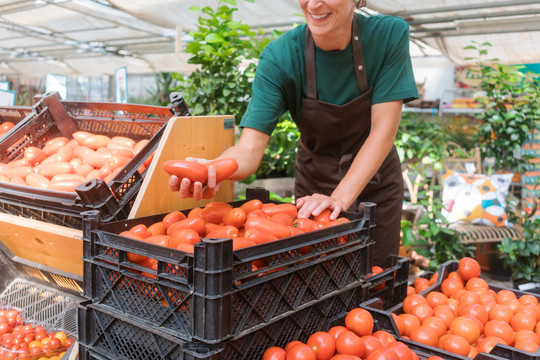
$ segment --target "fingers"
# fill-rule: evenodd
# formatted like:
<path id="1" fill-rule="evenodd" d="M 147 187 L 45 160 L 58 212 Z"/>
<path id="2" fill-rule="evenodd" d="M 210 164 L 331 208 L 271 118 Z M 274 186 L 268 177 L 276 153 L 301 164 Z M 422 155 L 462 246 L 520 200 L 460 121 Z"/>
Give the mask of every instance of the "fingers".
<path id="1" fill-rule="evenodd" d="M 298 218 L 309 218 L 311 215 L 316 216 L 320 214 L 324 210 L 328 208 L 332 210 L 331 216 L 332 220 L 336 219 L 341 211 L 343 210 L 343 206 L 340 202 L 333 199 L 331 197 L 320 194 L 312 194 L 314 195 L 303 197 L 298 199 L 296 203 L 298 208 Z"/>
<path id="2" fill-rule="evenodd" d="M 171 176 L 170 176 L 168 184 L 170 192 L 171 191 L 179 191 L 180 184 L 179 183 L 180 181 L 178 177 L 174 175 L 173 175 Z"/>

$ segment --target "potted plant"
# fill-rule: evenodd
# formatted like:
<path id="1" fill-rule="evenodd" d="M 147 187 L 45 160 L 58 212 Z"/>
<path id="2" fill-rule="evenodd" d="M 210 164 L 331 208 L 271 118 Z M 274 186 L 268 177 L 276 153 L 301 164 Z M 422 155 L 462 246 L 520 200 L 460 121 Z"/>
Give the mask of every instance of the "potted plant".
<path id="1" fill-rule="evenodd" d="M 480 88 L 484 94 L 478 100 L 483 111 L 476 116 L 480 123 L 478 130 L 477 138 L 482 150 L 484 159 L 489 158 L 493 168 L 499 171 L 507 171 L 520 173 L 528 163 L 530 157 L 523 154 L 522 147 L 540 120 L 540 89 L 538 85 L 538 81 L 529 75 L 520 71 L 521 67 L 502 64 L 498 63 L 498 59 L 484 60 L 488 53 L 487 48 L 492 45 L 487 42 L 481 44 L 473 41 L 471 45 L 464 48 L 477 51 L 476 57 L 469 57 L 465 60 L 474 60 L 482 77 Z"/>

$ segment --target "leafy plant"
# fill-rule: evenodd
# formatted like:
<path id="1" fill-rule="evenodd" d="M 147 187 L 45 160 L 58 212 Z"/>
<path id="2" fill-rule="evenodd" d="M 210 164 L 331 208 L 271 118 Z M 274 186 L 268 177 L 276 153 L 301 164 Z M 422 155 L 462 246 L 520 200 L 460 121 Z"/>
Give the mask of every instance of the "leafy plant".
<path id="1" fill-rule="evenodd" d="M 251 30 L 249 26 L 233 19 L 233 13 L 238 10 L 236 6 L 236 0 L 220 0 L 216 9 L 207 6 L 202 8 L 192 5 L 189 10 L 202 12 L 198 19 L 197 29 L 188 34 L 194 39 L 186 45 L 186 53 L 191 54 L 188 63 L 198 65 L 198 68 L 187 77 L 177 72 L 172 76 L 182 84 L 174 90 L 181 91 L 193 115 L 208 115 L 223 114 L 234 115 L 238 123 L 245 111 L 251 95 L 251 82 L 254 75 L 256 65 L 252 60 L 258 57 L 267 40 L 260 43 L 256 38 L 257 33 Z M 244 69 L 243 62 L 249 63 Z M 255 0 L 244 0 L 251 2 Z M 262 30 L 258 33 L 263 34 Z"/>
<path id="2" fill-rule="evenodd" d="M 482 77 L 481 88 L 486 94 L 478 100 L 483 111 L 476 116 L 481 122 L 478 131 L 478 138 L 484 157 L 494 158 L 495 168 L 502 170 L 522 171 L 525 164 L 529 161 L 529 157 L 521 155 L 523 144 L 540 119 L 540 89 L 537 82 L 528 75 L 519 70 L 523 67 L 500 64 L 497 59 L 484 59 L 488 54 L 488 47 L 492 46 L 489 42 L 479 43 L 472 40 L 472 44 L 464 48 L 476 51 L 476 57 L 467 57 L 466 60 L 474 60 Z"/>

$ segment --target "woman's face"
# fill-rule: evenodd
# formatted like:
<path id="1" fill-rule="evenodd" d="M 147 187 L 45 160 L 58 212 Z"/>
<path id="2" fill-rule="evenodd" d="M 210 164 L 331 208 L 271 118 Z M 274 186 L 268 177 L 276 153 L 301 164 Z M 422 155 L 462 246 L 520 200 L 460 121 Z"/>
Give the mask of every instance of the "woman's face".
<path id="1" fill-rule="evenodd" d="M 315 37 L 326 37 L 347 36 L 346 41 L 350 41 L 350 31 L 351 23 L 355 7 L 353 0 L 298 0 L 304 14 L 307 24 Z"/>

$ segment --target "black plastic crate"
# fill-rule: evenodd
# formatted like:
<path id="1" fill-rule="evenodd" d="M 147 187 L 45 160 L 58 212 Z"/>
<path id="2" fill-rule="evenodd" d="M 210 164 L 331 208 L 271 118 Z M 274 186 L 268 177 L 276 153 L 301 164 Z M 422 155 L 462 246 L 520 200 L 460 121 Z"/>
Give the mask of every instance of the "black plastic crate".
<path id="1" fill-rule="evenodd" d="M 398 331 L 391 313 L 398 315 L 403 313 L 402 303 L 389 308 L 385 307 L 381 299 L 375 298 L 365 302 L 360 306 L 369 311 L 379 323 L 381 328 L 398 336 Z M 484 359 L 489 360 L 507 359 L 512 360 L 540 360 L 540 349 L 534 354 L 505 345 L 497 344 L 489 354 L 479 354 L 474 360 Z M 420 293 L 423 297 L 432 291 L 440 291 L 442 281 L 447 278 L 449 273 L 458 269 L 459 261 L 448 261 L 442 265 L 439 271 L 439 275 L 436 283 Z M 408 345 L 412 343 L 415 348 L 424 350 L 426 354 L 437 355 L 445 359 L 454 360 L 466 360 L 470 358 L 444 351 L 444 350 L 422 344 L 416 343 L 410 340 L 402 339 Z M 526 294 L 535 296 L 540 301 L 540 296 L 536 294 L 500 287 L 490 285 L 489 288 L 497 292 L 504 289 L 513 291 L 518 297 Z"/>
<path id="2" fill-rule="evenodd" d="M 150 327 L 144 326 L 139 322 L 89 302 L 79 307 L 79 341 L 84 350 L 90 357 L 81 357 L 81 360 L 90 359 L 103 359 L 120 360 L 135 359 L 142 360 L 197 359 L 220 360 L 244 360 L 261 359 L 265 350 L 272 346 L 284 346 L 294 340 L 307 341 L 310 335 L 325 328 L 329 318 L 340 316 L 358 306 L 367 296 L 369 283 L 360 283 L 354 288 L 340 292 L 317 303 L 286 315 L 246 335 L 214 344 L 209 344 L 197 341 L 187 341 Z"/>
<path id="3" fill-rule="evenodd" d="M 369 294 L 369 298 L 381 298 L 386 308 L 394 306 L 400 303 L 405 299 L 407 292 L 409 269 L 409 258 L 396 255 L 390 255 L 385 262 L 384 272 L 369 276 L 368 279 L 371 284 Z"/>
<path id="4" fill-rule="evenodd" d="M 12 122 L 13 124 L 17 124 L 33 113 L 34 111 L 33 107 L 29 106 L 0 106 L 0 124 L 4 122 Z"/>
<path id="5" fill-rule="evenodd" d="M 127 218 L 135 198 L 142 184 L 146 171 L 141 174 L 138 170 L 157 148 L 168 119 L 173 116 L 172 108 L 141 105 L 61 101 L 56 92 L 45 96 L 33 107 L 35 111 L 26 119 L 18 124 L 4 137 L 0 139 L 0 162 L 6 163 L 21 158 L 27 146 L 43 147 L 49 139 L 59 136 L 71 138 L 72 133 L 80 130 L 110 136 L 125 136 L 137 141 L 149 138 L 149 143 L 107 184 L 101 180 L 93 180 L 79 186 L 76 193 L 46 190 L 8 183 L 0 183 L 0 211 L 73 228 L 82 229 L 82 221 L 81 212 L 87 210 L 100 210 L 104 221 Z"/>
<path id="6" fill-rule="evenodd" d="M 365 277 L 371 271 L 373 246 L 374 204 L 366 204 L 365 214 L 343 213 L 352 221 L 337 226 L 239 250 L 232 251 L 232 239 L 206 239 L 196 245 L 194 255 L 116 235 L 140 223 L 149 225 L 162 219 L 165 214 L 107 223 L 100 222 L 98 211 L 85 213 L 85 225 L 83 233 L 84 294 L 93 300 L 95 306 L 137 319 L 140 324 L 189 341 L 196 340 L 212 343 L 243 336 L 291 314 L 336 295 L 357 288 L 365 283 Z M 127 261 L 127 252 L 143 255 L 157 260 L 157 271 Z M 230 203 L 236 207 L 253 198 L 268 202 L 268 191 L 248 189 L 246 200 Z M 266 268 L 254 270 L 251 264 L 265 258 L 268 264 Z M 347 243 L 339 244 L 338 238 L 348 236 Z M 150 278 L 138 272 L 150 273 Z"/>

